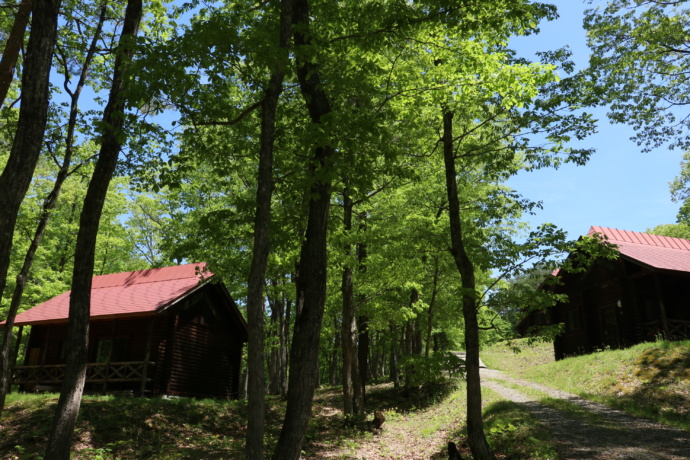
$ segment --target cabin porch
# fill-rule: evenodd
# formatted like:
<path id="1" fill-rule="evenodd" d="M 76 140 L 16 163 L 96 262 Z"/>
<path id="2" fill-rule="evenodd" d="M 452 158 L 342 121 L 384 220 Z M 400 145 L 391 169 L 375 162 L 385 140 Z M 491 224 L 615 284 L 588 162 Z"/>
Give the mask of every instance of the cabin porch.
<path id="1" fill-rule="evenodd" d="M 152 371 L 156 363 L 151 361 L 130 361 L 126 362 L 87 363 L 86 380 L 87 390 L 92 392 L 107 393 L 126 391 L 144 396 L 151 393 Z M 52 364 L 48 365 L 37 365 L 15 366 L 10 384 L 19 386 L 26 391 L 52 390 L 58 391 L 64 377 L 65 364 Z"/>

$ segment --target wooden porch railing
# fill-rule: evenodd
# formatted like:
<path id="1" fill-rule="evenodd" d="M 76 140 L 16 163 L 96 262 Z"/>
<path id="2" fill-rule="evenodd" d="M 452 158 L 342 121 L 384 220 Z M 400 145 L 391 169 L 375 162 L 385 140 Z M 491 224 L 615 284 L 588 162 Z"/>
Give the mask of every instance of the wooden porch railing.
<path id="1" fill-rule="evenodd" d="M 677 340 L 690 338 L 690 321 L 680 320 L 672 320 L 667 320 L 668 328 L 668 333 L 666 338 L 670 340 Z M 644 332 L 646 337 L 652 338 L 659 334 L 664 334 L 663 326 L 660 320 L 657 320 L 649 322 L 643 324 Z"/>
<path id="2" fill-rule="evenodd" d="M 149 368 L 155 366 L 155 362 L 145 361 L 133 361 L 129 362 L 87 363 L 86 383 L 103 383 L 103 392 L 107 391 L 107 384 L 117 382 L 136 382 L 140 384 L 139 389 L 142 394 L 146 391 L 146 384 L 152 380 L 149 376 Z M 64 377 L 64 371 L 65 365 L 36 365 L 32 366 L 15 366 L 12 378 L 12 385 L 51 385 L 60 384 Z"/>

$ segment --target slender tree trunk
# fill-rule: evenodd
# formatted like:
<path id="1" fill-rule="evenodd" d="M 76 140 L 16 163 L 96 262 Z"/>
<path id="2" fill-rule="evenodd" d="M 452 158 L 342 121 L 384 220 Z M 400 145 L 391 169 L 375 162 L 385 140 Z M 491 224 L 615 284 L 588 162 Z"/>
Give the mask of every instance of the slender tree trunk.
<path id="1" fill-rule="evenodd" d="M 107 106 L 104 111 L 102 136 L 99 157 L 85 197 L 84 204 L 80 218 L 80 227 L 77 237 L 70 303 L 68 335 L 68 351 L 62 388 L 46 450 L 45 457 L 54 460 L 68 460 L 70 456 L 71 439 L 78 414 L 85 381 L 87 358 L 91 287 L 94 265 L 95 248 L 100 218 L 108 187 L 113 174 L 122 145 L 124 112 L 126 95 L 126 80 L 123 75 L 133 54 L 133 46 L 142 14 L 142 0 L 128 0 L 123 27 L 114 65 L 113 81 Z"/>
<path id="2" fill-rule="evenodd" d="M 394 384 L 394 388 L 398 388 L 400 383 L 399 380 L 399 371 L 398 364 L 399 354 L 398 347 L 395 345 L 397 332 L 395 325 L 391 324 L 390 327 L 391 338 L 390 343 L 390 363 L 389 367 L 390 371 L 390 379 Z"/>
<path id="3" fill-rule="evenodd" d="M 22 75 L 22 97 L 17 128 L 8 160 L 0 178 L 0 294 L 4 291 L 9 264 L 14 232 L 18 211 L 30 184 L 41 150 L 47 121 L 49 96 L 48 90 L 53 51 L 56 38 L 58 14 L 61 0 L 36 0 L 33 13 L 32 28 Z"/>
<path id="4" fill-rule="evenodd" d="M 369 373 L 369 347 L 370 343 L 368 325 L 368 315 L 359 315 L 357 323 L 358 323 L 358 339 L 359 343 L 358 354 L 358 361 L 363 399 L 365 400 L 366 382 L 367 384 Z"/>
<path id="5" fill-rule="evenodd" d="M 340 341 L 339 339 L 340 335 L 337 331 L 341 329 L 337 316 L 334 315 L 334 334 L 332 342 L 332 348 L 330 364 L 329 375 L 329 386 L 336 386 L 338 383 L 338 365 L 340 364 L 338 358 L 339 345 Z"/>
<path id="6" fill-rule="evenodd" d="M 368 355 L 369 357 L 369 341 L 368 318 L 366 314 L 360 314 L 357 320 L 359 346 L 357 351 L 358 355 L 357 359 L 360 377 L 361 386 L 362 412 L 366 401 L 366 384 L 368 380 L 369 370 Z M 363 274 L 367 271 L 366 261 L 367 257 L 367 246 L 365 242 L 360 242 L 357 246 L 358 271 Z M 359 221 L 360 233 L 364 233 L 366 229 L 366 220 L 368 216 L 366 212 L 362 212 L 358 215 Z M 364 297 L 360 295 L 358 304 L 362 305 L 365 301 Z"/>
<path id="7" fill-rule="evenodd" d="M 434 270 L 432 292 L 431 300 L 430 300 L 428 313 L 427 332 L 425 347 L 425 357 L 429 359 L 430 353 L 431 343 L 433 331 L 433 319 L 435 303 L 438 289 L 439 267 L 439 262 L 438 257 L 434 257 Z"/>
<path id="8" fill-rule="evenodd" d="M 9 310 L 7 314 L 0 354 L 0 416 L 3 411 L 6 395 L 9 390 L 10 369 L 9 354 L 9 346 L 12 339 L 12 327 L 22 299 L 27 279 L 37 250 L 40 244 L 52 211 L 56 204 L 60 194 L 62 185 L 68 176 L 73 150 L 73 142 L 77 119 L 78 109 L 78 101 L 93 57 L 95 53 L 97 44 L 105 17 L 106 7 L 102 7 L 99 22 L 83 64 L 80 78 L 75 91 L 71 93 L 71 104 L 68 124 L 64 158 L 51 191 L 45 199 L 43 203 L 41 216 L 28 250 L 27 250 L 22 267 L 16 278 L 16 284 L 13 293 Z"/>
<path id="9" fill-rule="evenodd" d="M 453 147 L 453 129 L 452 125 L 453 113 L 446 110 L 443 117 L 443 146 L 448 202 L 451 243 L 451 251 L 462 281 L 462 301 L 465 324 L 466 369 L 467 389 L 467 420 L 468 442 L 474 459 L 491 460 L 495 458 L 486 440 L 483 427 L 481 385 L 479 371 L 479 330 L 477 316 L 476 287 L 473 264 L 466 251 L 464 243 L 457 186 L 455 162 Z"/>
<path id="10" fill-rule="evenodd" d="M 283 329 L 283 340 L 281 343 L 281 364 L 282 368 L 281 373 L 282 378 L 281 385 L 281 396 L 287 397 L 288 385 L 288 350 L 290 342 L 290 322 L 292 302 L 286 298 L 285 303 L 285 311 Z"/>
<path id="11" fill-rule="evenodd" d="M 271 318 L 272 330 L 275 335 L 275 343 L 271 351 L 269 369 L 269 394 L 275 395 L 279 395 L 283 394 L 283 388 L 285 381 L 285 305 L 285 301 L 281 293 L 276 293 L 271 304 Z M 276 289 L 278 285 L 275 281 L 271 281 L 271 285 Z"/>
<path id="12" fill-rule="evenodd" d="M 357 351 L 357 334 L 356 311 L 354 299 L 353 276 L 352 269 L 347 262 L 343 270 L 341 288 L 343 299 L 342 348 L 342 375 L 344 410 L 344 414 L 359 416 L 363 414 L 363 395 Z M 344 214 L 344 230 L 348 236 L 352 229 L 352 222 L 353 202 L 347 189 L 343 192 Z M 352 244 L 348 242 L 345 246 L 345 254 L 348 260 L 352 252 Z"/>
<path id="13" fill-rule="evenodd" d="M 5 46 L 0 64 L 0 106 L 3 105 L 8 92 L 14 77 L 14 73 L 19 53 L 23 45 L 26 29 L 30 19 L 32 4 L 32 0 L 20 0 L 11 31 L 5 43 Z"/>
<path id="14" fill-rule="evenodd" d="M 282 0 L 280 14 L 280 32 L 278 45 L 281 50 L 280 60 L 272 72 L 262 105 L 262 114 L 257 196 L 257 203 L 254 226 L 254 237 L 253 256 L 248 283 L 247 315 L 248 319 L 248 420 L 246 458 L 252 460 L 263 460 L 264 420 L 265 416 L 264 391 L 265 387 L 264 374 L 263 288 L 265 284 L 265 275 L 270 246 L 269 235 L 272 193 L 273 189 L 273 153 L 275 137 L 275 123 L 278 101 L 283 88 L 283 81 L 288 59 L 289 42 L 291 35 L 291 0 Z"/>
<path id="15" fill-rule="evenodd" d="M 286 414 L 274 455 L 275 460 L 295 460 L 299 458 L 311 412 L 314 391 L 317 383 L 319 371 L 318 365 L 320 334 L 326 297 L 327 259 L 326 236 L 331 193 L 327 161 L 335 152 L 330 145 L 319 145 L 315 150 L 309 169 L 313 182 L 309 195 L 307 228 L 301 250 L 297 282 L 297 314 L 295 319 L 294 332 L 290 356 L 290 367 Z M 296 50 L 297 74 L 301 90 L 312 121 L 317 126 L 322 126 L 321 119 L 331 113 L 330 103 L 322 85 L 319 69 L 314 63 L 306 59 L 304 50 L 312 46 L 310 25 L 309 0 L 293 0 L 293 33 Z"/>

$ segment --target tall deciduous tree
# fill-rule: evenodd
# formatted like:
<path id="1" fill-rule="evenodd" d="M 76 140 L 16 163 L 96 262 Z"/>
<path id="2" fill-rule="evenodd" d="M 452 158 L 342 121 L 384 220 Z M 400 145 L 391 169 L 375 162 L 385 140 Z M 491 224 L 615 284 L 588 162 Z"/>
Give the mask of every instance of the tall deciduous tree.
<path id="1" fill-rule="evenodd" d="M 321 326 L 326 299 L 327 249 L 326 244 L 331 191 L 328 162 L 335 152 L 329 141 L 328 128 L 325 123 L 331 111 L 331 104 L 323 84 L 319 67 L 310 55 L 310 48 L 313 47 L 309 0 L 293 0 L 292 18 L 298 82 L 312 122 L 326 141 L 315 147 L 309 165 L 309 170 L 312 177 L 308 202 L 308 217 L 304 240 L 301 250 L 297 283 L 297 314 L 295 318 L 294 334 L 290 355 L 290 368 L 286 412 L 282 430 L 274 454 L 274 459 L 294 460 L 300 457 L 308 422 L 311 415 L 311 406 L 318 379 L 318 355 Z"/>
<path id="2" fill-rule="evenodd" d="M 134 51 L 135 42 L 143 11 L 142 0 L 128 0 L 120 39 L 115 60 L 112 84 L 108 103 L 104 111 L 100 151 L 98 160 L 86 194 L 80 220 L 77 242 L 70 300 L 67 356 L 63 383 L 46 450 L 46 457 L 53 459 L 69 459 L 72 435 L 79 410 L 86 372 L 91 288 L 94 265 L 94 255 L 100 219 L 107 190 L 115 169 L 124 138 L 123 128 L 128 76 L 126 72 Z"/>
<path id="3" fill-rule="evenodd" d="M 106 8 L 104 4 L 101 9 L 95 30 L 90 45 L 84 58 L 76 87 L 73 92 L 68 86 L 69 72 L 65 71 L 65 88 L 70 95 L 70 111 L 67 129 L 65 152 L 62 162 L 51 191 L 43 202 L 40 218 L 28 249 L 25 255 L 23 264 L 17 276 L 3 334 L 0 352 L 0 414 L 2 414 L 6 395 L 9 388 L 10 363 L 9 358 L 9 348 L 12 338 L 12 331 L 14 320 L 21 303 L 28 276 L 33 263 L 36 252 L 41 242 L 53 209 L 56 205 L 60 194 L 62 186 L 70 173 L 72 155 L 74 148 L 74 137 L 77 123 L 78 103 L 81 92 L 84 86 L 90 65 L 96 50 L 97 43 L 101 36 L 101 29 L 105 20 Z M 61 61 L 66 62 L 65 55 Z"/>
<path id="4" fill-rule="evenodd" d="M 61 0 L 37 0 L 34 6 L 31 32 L 22 77 L 22 100 L 17 128 L 9 157 L 0 179 L 0 294 L 4 291 L 13 240 L 13 235 L 19 209 L 28 188 L 41 151 L 48 115 L 49 79 L 57 29 L 57 21 Z"/>
<path id="5" fill-rule="evenodd" d="M 479 326 L 477 317 L 478 305 L 476 297 L 475 267 L 468 255 L 463 234 L 456 178 L 457 174 L 453 138 L 453 112 L 446 109 L 443 115 L 443 153 L 446 175 L 446 182 L 448 197 L 448 206 L 451 242 L 451 251 L 462 280 L 462 308 L 465 326 L 466 373 L 467 385 L 467 419 L 468 441 L 474 458 L 483 459 L 490 459 L 494 458 L 483 431 L 481 386 L 479 372 Z"/>
<path id="6" fill-rule="evenodd" d="M 267 264 L 270 246 L 269 232 L 271 219 L 271 204 L 273 188 L 273 153 L 275 138 L 276 115 L 279 97 L 283 89 L 283 82 L 289 59 L 289 47 L 292 34 L 292 0 L 281 0 L 278 45 L 279 52 L 266 89 L 261 109 L 261 125 L 256 202 L 256 212 L 254 220 L 254 238 L 252 252 L 252 260 L 248 282 L 247 308 L 248 326 L 248 402 L 247 459 L 263 459 L 264 401 L 264 332 L 263 328 L 264 316 L 264 292 Z"/>
<path id="7" fill-rule="evenodd" d="M 3 105 L 8 92 L 13 80 L 15 68 L 18 60 L 19 54 L 24 42 L 24 38 L 26 30 L 31 14 L 32 4 L 32 0 L 20 0 L 17 6 L 17 10 L 13 24 L 9 34 L 5 42 L 5 46 L 0 63 L 0 106 Z"/>

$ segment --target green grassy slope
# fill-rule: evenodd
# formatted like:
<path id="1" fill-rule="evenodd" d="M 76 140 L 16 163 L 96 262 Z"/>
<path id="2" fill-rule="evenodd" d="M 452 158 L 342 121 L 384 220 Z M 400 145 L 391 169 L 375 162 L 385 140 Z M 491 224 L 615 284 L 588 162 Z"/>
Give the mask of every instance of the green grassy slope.
<path id="1" fill-rule="evenodd" d="M 690 341 L 672 342 L 664 341 L 645 343 L 623 350 L 608 350 L 582 356 L 568 358 L 557 362 L 553 360 L 552 344 L 540 344 L 530 347 L 523 341 L 516 342 L 523 352 L 514 354 L 506 344 L 500 344 L 481 353 L 482 360 L 488 367 L 505 371 L 511 375 L 540 383 L 585 397 L 625 411 L 632 414 L 651 418 L 690 430 Z"/>

